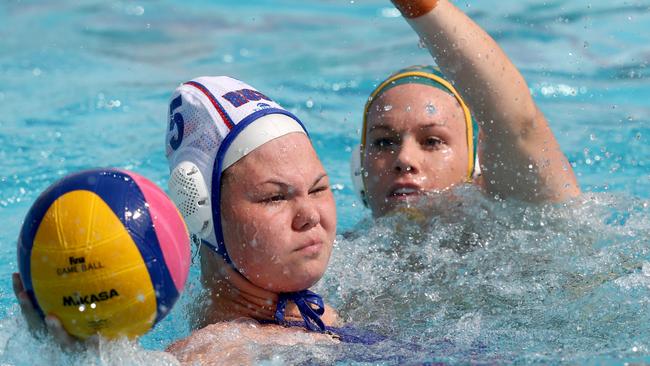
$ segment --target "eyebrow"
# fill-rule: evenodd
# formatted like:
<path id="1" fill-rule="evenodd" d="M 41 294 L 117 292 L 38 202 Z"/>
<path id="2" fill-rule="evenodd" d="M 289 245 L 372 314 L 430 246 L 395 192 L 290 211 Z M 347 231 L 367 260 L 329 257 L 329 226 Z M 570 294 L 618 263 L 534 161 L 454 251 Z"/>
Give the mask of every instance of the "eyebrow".
<path id="1" fill-rule="evenodd" d="M 430 128 L 448 128 L 447 123 L 443 123 L 441 122 L 439 123 L 429 123 L 425 125 L 421 126 L 418 127 L 419 130 L 424 130 Z M 371 126 L 368 132 L 370 133 L 371 132 L 377 130 L 381 130 L 396 131 L 395 129 L 383 124 L 376 124 L 372 126 Z"/>
<path id="2" fill-rule="evenodd" d="M 327 173 L 323 173 L 316 179 L 315 179 L 311 187 L 309 188 L 312 188 L 317 185 L 320 181 L 328 176 Z"/>
<path id="3" fill-rule="evenodd" d="M 388 126 L 380 124 L 376 124 L 372 126 L 371 126 L 368 132 L 371 132 L 375 130 L 385 130 L 394 131 L 394 129 Z"/>
<path id="4" fill-rule="evenodd" d="M 441 123 L 430 123 L 419 127 L 422 130 L 429 128 L 440 128 L 438 127 L 448 128 L 447 123 L 439 122 Z"/>
<path id="5" fill-rule="evenodd" d="M 289 187 L 292 185 L 285 182 L 277 180 L 273 178 L 268 180 L 261 183 L 260 185 L 267 184 L 272 184 L 277 185 L 283 187 Z M 310 188 L 312 188 L 318 184 L 322 179 L 328 176 L 327 173 L 321 173 L 313 182 Z"/>

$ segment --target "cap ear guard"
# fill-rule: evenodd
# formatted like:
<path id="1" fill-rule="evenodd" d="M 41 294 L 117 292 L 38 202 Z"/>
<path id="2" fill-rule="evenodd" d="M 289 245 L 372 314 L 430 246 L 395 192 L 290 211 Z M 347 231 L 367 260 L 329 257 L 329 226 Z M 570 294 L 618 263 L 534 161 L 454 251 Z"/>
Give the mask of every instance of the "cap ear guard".
<path id="1" fill-rule="evenodd" d="M 194 233 L 204 240 L 209 238 L 213 227 L 212 222 L 212 211 L 209 191 L 204 178 L 199 168 L 194 163 L 187 161 L 183 161 L 178 164 L 172 170 L 168 184 L 171 198 L 175 203 L 185 220 L 190 232 Z"/>
<path id="2" fill-rule="evenodd" d="M 361 145 L 357 145 L 352 149 L 352 153 L 350 161 L 350 172 L 354 190 L 357 196 L 363 203 L 367 207 L 368 205 L 365 192 L 365 186 L 363 180 L 363 170 L 361 166 Z"/>
<path id="3" fill-rule="evenodd" d="M 474 169 L 473 171 L 472 178 L 475 179 L 479 178 L 482 174 L 482 173 L 479 162 L 479 158 L 478 154 L 476 154 L 474 162 Z"/>

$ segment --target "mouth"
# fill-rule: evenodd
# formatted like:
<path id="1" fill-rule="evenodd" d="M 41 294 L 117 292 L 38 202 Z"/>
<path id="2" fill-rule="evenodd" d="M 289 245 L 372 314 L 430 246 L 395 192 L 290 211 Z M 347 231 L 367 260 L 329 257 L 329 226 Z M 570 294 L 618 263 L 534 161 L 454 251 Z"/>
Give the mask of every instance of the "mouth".
<path id="1" fill-rule="evenodd" d="M 297 248 L 293 251 L 300 254 L 305 255 L 309 257 L 318 255 L 323 247 L 323 241 L 318 239 L 314 239 L 302 244 Z"/>
<path id="2" fill-rule="evenodd" d="M 419 197 L 425 193 L 422 188 L 415 184 L 398 184 L 393 186 L 386 197 L 390 200 L 401 201 Z"/>

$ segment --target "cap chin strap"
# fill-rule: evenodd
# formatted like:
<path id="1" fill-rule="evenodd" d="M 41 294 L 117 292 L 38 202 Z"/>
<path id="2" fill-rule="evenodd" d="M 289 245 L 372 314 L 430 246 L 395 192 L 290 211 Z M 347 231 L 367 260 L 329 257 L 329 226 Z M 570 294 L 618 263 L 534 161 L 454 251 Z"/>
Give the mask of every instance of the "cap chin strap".
<path id="1" fill-rule="evenodd" d="M 297 291 L 299 292 L 281 293 L 279 297 L 275 315 L 275 321 L 280 324 L 284 324 L 285 322 L 284 318 L 287 302 L 290 300 L 294 302 L 298 308 L 303 319 L 306 328 L 312 331 L 325 331 L 325 326 L 320 317 L 324 314 L 325 308 L 322 297 L 309 290 Z"/>
<path id="2" fill-rule="evenodd" d="M 184 218 L 190 232 L 195 234 L 204 240 L 209 238 L 213 229 L 212 220 L 212 214 L 209 190 L 206 185 L 205 180 L 198 166 L 191 162 L 186 161 L 182 161 L 172 170 L 168 184 L 169 188 L 170 196 L 175 203 Z"/>

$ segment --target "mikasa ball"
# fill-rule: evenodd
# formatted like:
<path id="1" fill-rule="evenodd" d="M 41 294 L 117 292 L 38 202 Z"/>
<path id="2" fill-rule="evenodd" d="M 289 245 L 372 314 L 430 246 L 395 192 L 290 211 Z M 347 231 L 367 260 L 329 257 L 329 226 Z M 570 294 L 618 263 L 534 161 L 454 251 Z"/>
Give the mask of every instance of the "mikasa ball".
<path id="1" fill-rule="evenodd" d="M 83 339 L 95 334 L 110 338 L 125 336 L 132 338 L 146 333 L 168 313 L 181 293 L 188 275 L 190 260 L 189 234 L 179 212 L 165 193 L 149 180 L 131 172 L 114 169 L 99 169 L 80 172 L 67 176 L 54 184 L 41 194 L 28 212 L 18 239 L 18 258 L 19 270 L 25 289 L 41 316 L 52 314 L 58 317 L 68 333 Z"/>

